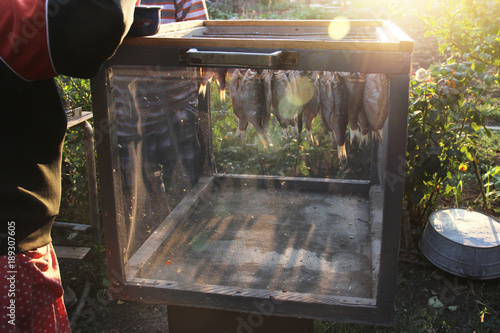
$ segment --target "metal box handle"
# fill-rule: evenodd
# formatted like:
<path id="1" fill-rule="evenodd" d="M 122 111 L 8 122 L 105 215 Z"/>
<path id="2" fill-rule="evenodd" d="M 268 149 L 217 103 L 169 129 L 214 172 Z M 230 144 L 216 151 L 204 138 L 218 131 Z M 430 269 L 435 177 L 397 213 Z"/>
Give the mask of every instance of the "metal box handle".
<path id="1" fill-rule="evenodd" d="M 188 65 L 197 66 L 213 66 L 236 67 L 270 68 L 279 68 L 286 65 L 291 66 L 296 66 L 298 61 L 297 53 L 288 51 L 277 51 L 270 53 L 257 53 L 241 52 L 219 51 L 200 51 L 194 48 L 187 50 L 187 57 L 186 57 Z"/>

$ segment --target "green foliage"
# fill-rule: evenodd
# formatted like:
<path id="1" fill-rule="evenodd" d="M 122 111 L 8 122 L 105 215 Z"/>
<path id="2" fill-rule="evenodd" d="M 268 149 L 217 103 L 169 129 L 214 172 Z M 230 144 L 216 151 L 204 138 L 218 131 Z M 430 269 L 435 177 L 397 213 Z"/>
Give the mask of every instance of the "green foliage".
<path id="1" fill-rule="evenodd" d="M 304 1 L 291 2 L 283 1 L 258 1 L 251 3 L 242 3 L 239 8 L 234 8 L 232 2 L 223 1 L 207 3 L 207 8 L 210 20 L 245 19 L 273 19 L 316 20 L 331 19 L 341 14 L 335 10 L 327 9 L 324 7 L 307 5 Z M 342 15 L 351 17 L 352 11 L 347 14 L 344 9 Z"/>
<path id="2" fill-rule="evenodd" d="M 455 198 L 455 205 L 459 206 L 465 172 L 469 164 L 476 169 L 480 161 L 477 152 L 477 145 L 481 135 L 492 136 L 486 127 L 482 130 L 485 123 L 485 110 L 489 110 L 494 101 L 491 97 L 492 90 L 497 87 L 500 81 L 499 70 L 499 47 L 500 19 L 495 15 L 489 15 L 495 7 L 500 11 L 500 1 L 478 1 L 473 5 L 467 5 L 466 1 L 446 2 L 440 16 L 424 18 L 430 28 L 426 35 L 435 35 L 441 42 L 440 50 L 449 56 L 447 63 L 431 66 L 426 73 L 422 68 L 411 83 L 410 100 L 408 150 L 408 173 L 405 194 L 412 221 L 423 221 L 439 197 L 448 196 Z M 478 175 L 479 189 L 483 186 Z"/>
<path id="3" fill-rule="evenodd" d="M 60 89 L 60 94 L 64 101 L 65 108 L 70 109 L 78 107 L 82 107 L 86 111 L 92 110 L 91 96 L 90 87 L 90 81 L 87 79 L 81 79 L 63 76 L 56 77 L 56 81 Z"/>
<path id="4" fill-rule="evenodd" d="M 491 202 L 500 202 L 500 166 L 493 166 L 487 170 L 487 172 L 483 174 L 483 179 L 486 193 L 485 194 L 488 200 L 487 204 L 489 209 L 491 206 Z M 498 213 L 500 213 L 500 208 L 494 210 Z"/>
<path id="5" fill-rule="evenodd" d="M 334 18 L 338 15 L 321 7 L 314 7 L 302 6 L 291 11 L 288 15 L 294 19 L 301 20 L 330 20 Z"/>
<path id="6" fill-rule="evenodd" d="M 210 2 L 212 3 L 207 3 L 207 6 L 208 16 L 210 20 L 225 20 L 232 19 L 238 16 L 237 15 L 237 14 L 232 13 L 232 6 L 229 6 L 229 3 L 219 2 L 221 3 L 214 3 Z"/>
<path id="7" fill-rule="evenodd" d="M 59 219 L 74 223 L 89 224 L 89 206 L 86 163 L 85 156 L 84 133 L 80 126 L 75 126 L 67 130 L 65 142 L 63 148 L 62 179 L 62 195 Z M 89 80 L 80 79 L 61 76 L 56 79 L 66 109 L 72 109 L 80 106 L 84 111 L 88 111 L 92 110 L 90 87 Z"/>
<path id="8" fill-rule="evenodd" d="M 439 16 L 433 17 L 426 17 L 426 22 L 430 28 L 426 35 L 435 35 L 440 42 L 440 51 L 450 56 L 450 59 L 462 59 L 473 63 L 472 68 L 482 74 L 487 66 L 491 66 L 493 71 L 493 75 L 498 75 L 500 67 L 500 16 L 496 14 L 500 12 L 500 0 L 453 1 L 449 0 L 442 3 L 441 12 Z M 485 77 L 485 81 L 493 79 Z"/>
<path id="9" fill-rule="evenodd" d="M 479 130 L 483 128 L 484 117 L 477 107 L 486 101 L 485 93 L 488 83 L 479 84 L 479 73 L 473 69 L 473 63 L 452 63 L 440 65 L 431 66 L 427 76 L 421 83 L 415 79 L 411 81 L 408 147 L 407 157 L 408 163 L 408 173 L 406 189 L 406 197 L 411 218 L 417 221 L 424 218 L 437 198 L 442 195 L 454 195 L 458 205 L 458 198 L 462 185 L 462 175 L 467 169 L 467 164 L 475 160 L 476 156 L 475 146 L 479 137 Z M 490 134 L 486 128 L 485 134 Z"/>

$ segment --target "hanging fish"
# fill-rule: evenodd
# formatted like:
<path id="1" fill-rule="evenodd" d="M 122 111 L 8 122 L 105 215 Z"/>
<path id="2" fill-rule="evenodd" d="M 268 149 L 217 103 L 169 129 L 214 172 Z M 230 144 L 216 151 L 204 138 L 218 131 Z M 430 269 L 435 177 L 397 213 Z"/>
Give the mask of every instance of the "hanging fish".
<path id="1" fill-rule="evenodd" d="M 221 101 L 225 101 L 226 77 L 227 72 L 227 68 L 219 67 L 215 68 L 207 67 L 201 67 L 201 81 L 199 89 L 199 94 L 202 94 L 204 98 L 206 94 L 206 86 L 211 82 L 214 77 L 219 88 L 220 97 Z"/>
<path id="2" fill-rule="evenodd" d="M 226 93 L 225 95 L 226 85 L 226 80 L 227 68 L 220 67 L 218 68 L 214 68 L 213 71 L 217 84 L 219 88 L 220 97 L 221 101 L 225 102 Z"/>
<path id="3" fill-rule="evenodd" d="M 239 120 L 239 124 L 235 139 L 240 136 L 244 142 L 246 129 L 249 122 L 255 128 L 265 148 L 272 142 L 268 135 L 267 131 L 269 124 L 270 116 L 266 102 L 266 88 L 261 74 L 253 70 L 249 69 L 243 74 L 235 71 L 231 80 L 230 89 L 231 98 L 233 105 L 233 109 Z M 236 82 L 233 84 L 233 79 Z"/>
<path id="4" fill-rule="evenodd" d="M 201 79 L 199 90 L 199 94 L 203 95 L 204 98 L 206 94 L 206 87 L 210 82 L 211 81 L 214 74 L 214 68 L 208 67 L 201 67 L 200 71 Z"/>
<path id="5" fill-rule="evenodd" d="M 286 117 L 292 130 L 292 136 L 298 137 L 300 133 L 301 128 L 299 128 L 299 123 L 301 127 L 301 120 L 299 120 L 303 111 L 304 102 L 310 98 L 310 96 L 306 96 L 307 94 L 307 90 L 306 83 L 303 78 L 300 71 L 292 70 L 287 71 L 288 83 L 289 81 L 286 91 L 286 99 L 288 103 L 287 108 L 281 115 Z"/>
<path id="6" fill-rule="evenodd" d="M 360 146 L 364 143 L 368 144 L 368 135 L 370 128 L 370 126 L 364 110 L 364 106 L 363 104 L 358 114 L 358 130 L 359 128 L 361 134 L 361 138 L 358 143 L 359 147 Z"/>
<path id="7" fill-rule="evenodd" d="M 384 124 L 388 115 L 389 103 L 389 86 L 390 82 L 387 76 L 382 74 L 367 74 L 366 78 L 363 103 L 364 103 L 364 108 L 367 119 L 374 136 L 381 142 L 382 142 Z"/>
<path id="8" fill-rule="evenodd" d="M 312 94 L 309 99 L 305 104 L 302 112 L 305 125 L 306 129 L 308 133 L 308 138 L 312 144 L 317 145 L 318 143 L 314 137 L 312 133 L 312 124 L 316 116 L 318 115 L 320 107 L 319 79 L 318 72 L 303 72 L 302 75 L 306 82 L 309 82 L 309 86 L 301 90 L 303 91 L 312 88 L 310 93 L 307 94 Z M 305 97 L 308 98 L 309 96 Z"/>
<path id="9" fill-rule="evenodd" d="M 238 119 L 238 127 L 234 136 L 234 140 L 240 139 L 241 144 L 245 143 L 246 130 L 248 126 L 248 121 L 242 108 L 242 102 L 240 92 L 240 88 L 244 75 L 240 69 L 235 69 L 232 74 L 230 84 L 230 97 L 234 114 L 235 114 Z"/>
<path id="10" fill-rule="evenodd" d="M 343 75 L 345 82 L 347 90 L 348 123 L 350 131 L 350 142 L 352 143 L 353 139 L 357 139 L 358 143 L 361 141 L 361 135 L 360 130 L 358 126 L 358 115 L 361 110 L 363 106 L 363 97 L 365 81 L 365 74 L 361 73 L 348 73 Z"/>
<path id="11" fill-rule="evenodd" d="M 338 155 L 339 159 L 347 158 L 345 143 L 346 139 L 346 131 L 348 120 L 347 93 L 347 89 L 343 79 L 339 73 L 334 73 L 332 77 L 332 93 L 334 102 L 333 103 L 333 111 L 331 115 L 333 126 L 333 132 L 338 151 Z"/>
<path id="12" fill-rule="evenodd" d="M 283 134 L 286 135 L 288 127 L 295 125 L 294 120 L 294 108 L 289 99 L 287 95 L 291 88 L 290 87 L 289 79 L 286 72 L 282 70 L 278 70 L 273 73 L 271 84 L 272 96 L 272 112 L 278 121 L 283 131 Z"/>
<path id="13" fill-rule="evenodd" d="M 332 80 L 333 73 L 325 71 L 320 75 L 319 84 L 320 100 L 321 110 L 321 117 L 332 142 L 335 143 L 333 132 L 333 120 L 332 115 L 334 107 L 333 103 L 334 103 L 333 97 Z"/>
<path id="14" fill-rule="evenodd" d="M 272 74 L 273 74 L 271 70 L 262 70 L 261 75 L 264 85 L 266 104 L 265 102 L 266 107 L 266 111 L 270 118 L 272 103 Z"/>

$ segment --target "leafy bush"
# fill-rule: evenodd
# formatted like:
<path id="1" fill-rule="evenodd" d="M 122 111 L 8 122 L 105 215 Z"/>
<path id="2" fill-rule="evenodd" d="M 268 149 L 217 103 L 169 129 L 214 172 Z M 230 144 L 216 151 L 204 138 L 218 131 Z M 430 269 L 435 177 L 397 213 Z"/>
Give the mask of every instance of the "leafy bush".
<path id="1" fill-rule="evenodd" d="M 461 187 L 461 177 L 467 169 L 466 165 L 475 159 L 475 143 L 478 138 L 478 133 L 484 122 L 482 115 L 478 112 L 477 105 L 483 101 L 484 89 L 469 84 L 478 74 L 468 65 L 461 63 L 454 63 L 440 66 L 432 66 L 428 75 L 428 79 L 420 82 L 415 79 L 411 81 L 408 145 L 407 157 L 408 165 L 408 175 L 406 185 L 406 197 L 411 218 L 416 221 L 425 218 L 430 209 L 440 195 L 454 195 Z"/>
<path id="2" fill-rule="evenodd" d="M 449 56 L 446 64 L 431 66 L 428 71 L 419 70 L 418 80 L 411 81 L 408 148 L 408 175 L 406 184 L 405 195 L 410 215 L 413 221 L 423 221 L 440 196 L 454 196 L 456 205 L 460 205 L 460 196 L 463 185 L 463 177 L 468 165 L 472 167 L 483 196 L 484 207 L 487 211 L 489 198 L 485 196 L 480 171 L 486 172 L 481 166 L 476 147 L 481 133 L 491 136 L 487 128 L 483 128 L 485 121 L 484 111 L 492 106 L 491 90 L 500 82 L 499 71 L 500 67 L 499 48 L 500 20 L 496 16 L 486 15 L 494 8 L 500 9 L 500 1 L 476 1 L 475 5 L 467 5 L 466 1 L 454 2 L 446 2 L 440 17 L 430 17 L 424 18 L 431 29 L 426 33 L 437 36 L 441 43 L 440 50 Z"/>
<path id="3" fill-rule="evenodd" d="M 89 219 L 89 206 L 86 163 L 85 156 L 84 134 L 80 125 L 67 129 L 63 150 L 62 175 L 62 195 L 59 219 L 74 223 L 90 224 Z M 84 111 L 88 111 L 92 110 L 90 88 L 90 84 L 89 80 L 80 79 L 61 76 L 56 79 L 66 109 L 81 107 Z"/>
<path id="4" fill-rule="evenodd" d="M 477 72 L 482 73 L 487 66 L 491 66 L 493 71 L 493 75 L 497 75 L 500 68 L 500 16 L 493 13 L 500 13 L 500 1 L 496 0 L 456 1 L 449 0 L 443 2 L 439 16 L 429 16 L 424 19 L 430 28 L 426 35 L 432 34 L 440 40 L 440 51 L 445 54 L 449 55 L 451 59 L 464 59 L 462 60 L 473 62 L 473 67 Z M 484 78 L 485 82 L 492 78 Z"/>

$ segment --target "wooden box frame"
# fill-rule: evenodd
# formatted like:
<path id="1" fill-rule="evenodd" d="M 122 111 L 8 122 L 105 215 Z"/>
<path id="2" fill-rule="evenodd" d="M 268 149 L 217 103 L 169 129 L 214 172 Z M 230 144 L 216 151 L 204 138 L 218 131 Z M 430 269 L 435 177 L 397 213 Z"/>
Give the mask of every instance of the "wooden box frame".
<path id="1" fill-rule="evenodd" d="M 162 26 L 158 35 L 144 38 L 127 38 L 114 57 L 107 62 L 101 72 L 91 81 L 96 133 L 106 247 L 109 276 L 109 289 L 113 297 L 126 300 L 139 300 L 145 302 L 247 312 L 263 312 L 259 306 L 272 304 L 273 315 L 336 321 L 390 325 L 394 318 L 394 307 L 404 181 L 407 131 L 408 91 L 413 41 L 390 21 L 349 21 L 350 27 L 368 27 L 375 33 L 368 41 L 358 38 L 338 40 L 296 40 L 292 37 L 256 38 L 251 36 L 225 38 L 215 36 L 208 38 L 198 35 L 206 29 L 221 29 L 225 31 L 264 31 L 280 29 L 299 31 L 311 29 L 327 30 L 329 21 L 195 21 Z M 282 50 L 296 54 L 293 61 L 279 65 L 280 69 L 379 73 L 390 74 L 390 107 L 382 145 L 373 147 L 377 157 L 375 171 L 369 184 L 331 181 L 337 186 L 358 186 L 365 191 L 370 184 L 378 186 L 382 194 L 377 197 L 379 209 L 374 212 L 382 227 L 380 231 L 378 282 L 375 299 L 359 299 L 344 297 L 312 297 L 300 300 L 268 290 L 238 292 L 234 289 L 189 285 L 164 281 L 140 279 L 134 278 L 134 272 L 140 269 L 140 262 L 127 262 L 118 242 L 121 225 L 117 222 L 116 203 L 117 176 L 113 168 L 114 124 L 108 113 L 108 94 L 110 87 L 107 82 L 107 74 L 113 66 L 151 65 L 166 66 L 186 66 L 187 51 L 194 48 L 206 51 L 270 53 Z M 200 62 L 197 66 L 213 66 Z M 222 175 L 213 175 L 208 182 Z"/>

